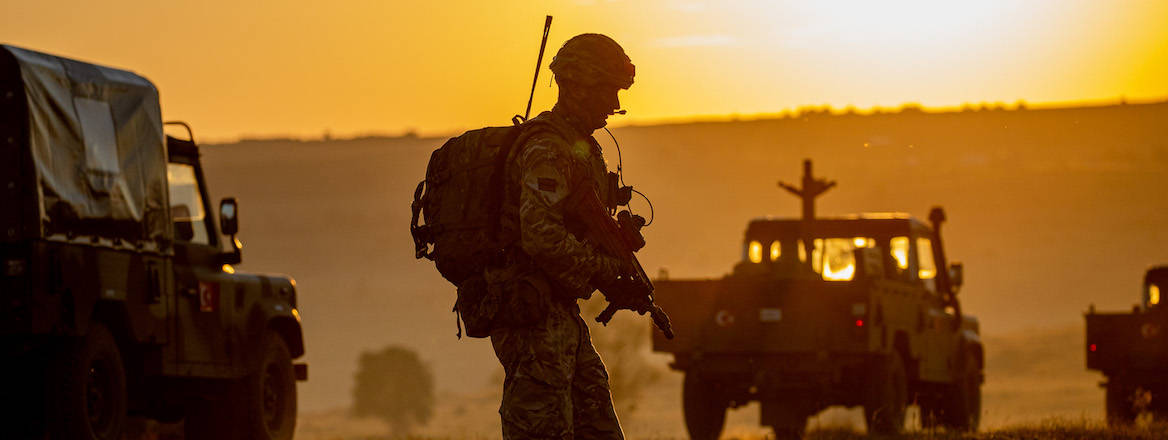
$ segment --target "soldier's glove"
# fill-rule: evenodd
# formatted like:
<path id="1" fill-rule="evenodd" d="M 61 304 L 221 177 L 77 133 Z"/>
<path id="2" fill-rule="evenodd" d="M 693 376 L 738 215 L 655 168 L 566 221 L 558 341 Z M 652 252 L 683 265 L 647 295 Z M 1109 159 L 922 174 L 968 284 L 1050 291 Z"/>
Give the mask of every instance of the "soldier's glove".
<path id="1" fill-rule="evenodd" d="M 609 307 L 619 310 L 621 309 L 634 311 L 642 315 L 650 311 L 651 302 L 649 297 L 642 289 L 640 284 L 630 279 L 622 277 L 611 283 L 600 288 L 606 299 L 610 303 Z"/>

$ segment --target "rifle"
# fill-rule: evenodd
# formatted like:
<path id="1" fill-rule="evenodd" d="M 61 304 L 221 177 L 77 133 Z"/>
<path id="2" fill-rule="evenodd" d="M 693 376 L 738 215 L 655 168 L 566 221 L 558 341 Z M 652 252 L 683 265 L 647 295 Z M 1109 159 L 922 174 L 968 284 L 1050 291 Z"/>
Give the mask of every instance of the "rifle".
<path id="1" fill-rule="evenodd" d="M 662 331 L 667 339 L 672 339 L 674 335 L 668 315 L 654 303 L 653 294 L 654 286 L 633 252 L 644 246 L 644 241 L 638 230 L 644 223 L 643 219 L 630 215 L 628 211 L 621 211 L 615 220 L 601 202 L 597 193 L 586 186 L 582 186 L 570 197 L 569 204 L 575 211 L 587 230 L 588 239 L 607 253 L 619 259 L 622 263 L 621 274 L 617 281 L 609 286 L 602 287 L 601 291 L 609 302 L 608 306 L 596 317 L 596 321 L 606 325 L 618 310 L 625 309 L 634 311 L 642 315 L 649 313 L 656 327 Z"/>

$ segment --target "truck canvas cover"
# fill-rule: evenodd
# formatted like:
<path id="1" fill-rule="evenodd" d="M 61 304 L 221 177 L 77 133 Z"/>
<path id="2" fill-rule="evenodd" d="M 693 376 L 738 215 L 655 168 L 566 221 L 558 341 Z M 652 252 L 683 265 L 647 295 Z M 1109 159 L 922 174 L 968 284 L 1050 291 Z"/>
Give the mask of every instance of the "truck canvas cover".
<path id="1" fill-rule="evenodd" d="M 5 118 L 27 118 L 26 138 L 20 141 L 31 160 L 32 172 L 21 173 L 35 180 L 39 224 L 27 228 L 28 235 L 60 240 L 86 239 L 94 243 L 161 249 L 170 241 L 171 229 L 168 224 L 167 158 L 157 90 L 148 80 L 131 72 L 81 62 L 6 45 L 0 45 L 0 57 L 6 58 L 2 75 L 8 83 L 15 77 L 23 87 L 25 112 L 6 113 Z"/>

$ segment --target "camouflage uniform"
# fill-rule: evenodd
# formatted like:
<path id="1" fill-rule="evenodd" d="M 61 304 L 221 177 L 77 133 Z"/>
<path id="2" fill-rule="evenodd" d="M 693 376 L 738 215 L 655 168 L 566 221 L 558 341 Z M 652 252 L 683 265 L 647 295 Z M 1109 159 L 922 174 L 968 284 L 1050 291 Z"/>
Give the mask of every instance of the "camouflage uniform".
<path id="1" fill-rule="evenodd" d="M 502 306 L 490 339 L 506 374 L 501 412 L 504 439 L 550 438 L 624 439 L 612 402 L 607 372 L 590 339 L 588 330 L 575 300 L 590 297 L 597 281 L 615 278 L 619 263 L 584 241 L 564 200 L 575 191 L 596 190 L 607 201 L 607 171 L 598 143 L 590 136 L 582 135 L 554 111 L 541 114 L 519 142 L 507 174 L 508 188 L 502 227 L 518 236 L 517 248 L 508 254 L 508 265 L 486 271 L 488 287 L 501 296 Z"/>

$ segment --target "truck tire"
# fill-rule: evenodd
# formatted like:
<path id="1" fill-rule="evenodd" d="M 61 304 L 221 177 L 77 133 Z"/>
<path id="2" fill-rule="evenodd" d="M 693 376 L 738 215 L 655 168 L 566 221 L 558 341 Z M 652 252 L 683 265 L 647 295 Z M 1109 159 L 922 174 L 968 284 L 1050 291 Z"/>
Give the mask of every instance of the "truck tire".
<path id="1" fill-rule="evenodd" d="M 980 423 L 981 405 L 981 395 L 980 372 L 977 362 L 977 358 L 968 352 L 963 358 L 963 370 L 956 383 L 950 385 L 950 392 L 945 402 L 945 412 L 942 417 L 947 428 L 961 432 L 976 432 Z"/>
<path id="2" fill-rule="evenodd" d="M 243 379 L 242 413 L 244 417 L 244 431 L 247 439 L 262 440 L 292 440 L 297 414 L 297 402 L 295 377 L 290 352 L 283 338 L 276 331 L 268 330 L 265 334 L 262 347 L 263 355 L 260 369 Z"/>
<path id="3" fill-rule="evenodd" d="M 869 433 L 882 435 L 897 434 L 903 430 L 907 403 L 907 376 L 903 361 L 898 354 L 893 353 L 882 360 L 872 370 L 864 406 L 864 412 Z"/>
<path id="4" fill-rule="evenodd" d="M 284 340 L 275 331 L 267 330 L 261 345 L 262 359 L 258 369 L 242 379 L 233 382 L 229 390 L 219 399 L 203 401 L 190 407 L 184 426 L 187 440 L 291 440 L 296 420 L 296 397 L 295 380 L 290 353 Z"/>
<path id="5" fill-rule="evenodd" d="M 687 430 L 692 440 L 717 440 L 723 430 L 728 403 L 718 390 L 716 384 L 706 381 L 692 372 L 686 372 L 683 384 L 683 410 Z"/>
<path id="6" fill-rule="evenodd" d="M 1131 426 L 1135 421 L 1137 414 L 1132 401 L 1133 389 L 1118 377 L 1111 377 L 1108 381 L 1105 390 L 1105 401 L 1106 417 L 1108 425 L 1112 427 L 1124 427 Z"/>
<path id="7" fill-rule="evenodd" d="M 46 426 L 50 438 L 97 440 L 121 440 L 125 427 L 127 412 L 127 396 L 125 370 L 119 349 L 111 332 L 102 323 L 94 321 L 90 326 L 86 336 L 66 343 L 51 367 L 53 372 L 47 379 L 54 382 L 49 384 L 48 408 Z"/>

